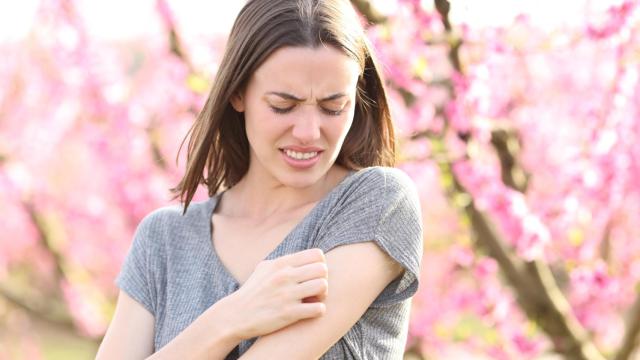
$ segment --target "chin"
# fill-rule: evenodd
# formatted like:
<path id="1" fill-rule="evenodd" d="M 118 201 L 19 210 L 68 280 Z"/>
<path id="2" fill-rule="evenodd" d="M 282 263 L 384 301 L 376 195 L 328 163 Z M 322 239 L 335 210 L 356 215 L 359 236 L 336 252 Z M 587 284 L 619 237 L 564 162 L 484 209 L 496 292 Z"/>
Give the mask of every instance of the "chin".
<path id="1" fill-rule="evenodd" d="M 303 171 L 291 171 L 278 177 L 281 183 L 289 187 L 296 188 L 306 188 L 315 184 L 328 172 L 326 171 L 321 171 L 305 170 Z"/>

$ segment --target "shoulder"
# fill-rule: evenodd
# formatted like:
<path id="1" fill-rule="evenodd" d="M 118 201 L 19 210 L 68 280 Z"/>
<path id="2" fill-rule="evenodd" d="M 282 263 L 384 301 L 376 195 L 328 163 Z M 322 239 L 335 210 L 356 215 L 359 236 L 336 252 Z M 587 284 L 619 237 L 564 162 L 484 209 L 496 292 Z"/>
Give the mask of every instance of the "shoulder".
<path id="1" fill-rule="evenodd" d="M 402 170 L 394 167 L 376 166 L 372 166 L 360 170 L 353 174 L 353 186 L 362 192 L 377 195 L 386 195 L 386 197 L 408 197 L 414 200 L 418 199 L 416 186 L 411 178 Z"/>
<path id="2" fill-rule="evenodd" d="M 358 170 L 348 178 L 340 191 L 335 194 L 335 202 L 331 202 L 331 209 L 329 213 L 334 222 L 344 223 L 351 226 L 355 223 L 371 225 L 372 222 L 393 211 L 414 214 L 411 218 L 419 218 L 421 213 L 419 196 L 412 179 L 402 170 L 397 168 L 378 166 L 373 166 Z"/>
<path id="3" fill-rule="evenodd" d="M 187 227 L 200 220 L 206 215 L 206 211 L 209 204 L 210 200 L 203 200 L 201 201 L 192 201 L 189 205 L 185 214 L 183 214 L 183 206 L 179 204 L 168 205 L 153 209 L 143 217 L 138 226 L 138 231 L 147 232 L 166 232 L 169 230 L 174 231 L 183 227 Z"/>

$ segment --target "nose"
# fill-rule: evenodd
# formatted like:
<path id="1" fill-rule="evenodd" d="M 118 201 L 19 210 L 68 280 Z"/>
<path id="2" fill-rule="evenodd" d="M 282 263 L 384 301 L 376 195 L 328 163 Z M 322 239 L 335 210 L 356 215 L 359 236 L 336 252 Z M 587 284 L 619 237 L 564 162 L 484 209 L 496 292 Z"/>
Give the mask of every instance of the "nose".
<path id="1" fill-rule="evenodd" d="M 292 134 L 294 138 L 305 144 L 312 143 L 316 141 L 320 138 L 320 117 L 316 110 L 310 108 L 300 114 L 301 116 L 296 119 L 293 127 Z"/>

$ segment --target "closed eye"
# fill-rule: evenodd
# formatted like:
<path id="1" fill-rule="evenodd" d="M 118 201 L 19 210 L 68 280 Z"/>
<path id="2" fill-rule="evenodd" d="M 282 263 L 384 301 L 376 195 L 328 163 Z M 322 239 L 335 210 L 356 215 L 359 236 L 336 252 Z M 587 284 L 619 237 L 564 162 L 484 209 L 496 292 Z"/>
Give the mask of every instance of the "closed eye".
<path id="1" fill-rule="evenodd" d="M 290 112 L 295 106 L 296 105 L 285 108 L 282 108 L 270 105 L 270 107 L 272 111 L 278 114 L 285 114 Z M 339 110 L 326 109 L 326 108 L 321 107 L 320 109 L 324 114 L 332 116 L 337 116 L 341 114 L 344 110 L 344 108 Z"/>
<path id="2" fill-rule="evenodd" d="M 343 111 L 344 109 L 337 110 L 333 110 L 324 108 L 321 108 L 321 111 L 326 114 L 332 116 L 336 116 L 340 115 Z"/>
<path id="3" fill-rule="evenodd" d="M 280 114 L 284 114 L 289 112 L 296 106 L 292 106 L 287 108 L 283 108 L 272 106 L 269 107 L 276 113 Z"/>

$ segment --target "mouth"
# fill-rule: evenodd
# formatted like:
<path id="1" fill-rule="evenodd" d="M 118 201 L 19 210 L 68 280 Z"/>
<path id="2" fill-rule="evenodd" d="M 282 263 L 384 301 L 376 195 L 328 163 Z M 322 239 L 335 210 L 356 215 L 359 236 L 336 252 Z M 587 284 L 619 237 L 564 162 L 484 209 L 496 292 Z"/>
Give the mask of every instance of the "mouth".
<path id="1" fill-rule="evenodd" d="M 298 169 L 302 169 L 311 167 L 318 162 L 323 151 L 322 150 L 305 152 L 301 152 L 295 151 L 288 149 L 279 149 L 283 156 L 284 161 L 290 166 Z"/>
<path id="2" fill-rule="evenodd" d="M 295 151 L 288 149 L 281 148 L 280 151 L 288 157 L 295 160 L 308 160 L 316 157 L 323 151 L 321 150 L 303 152 L 299 151 Z"/>

